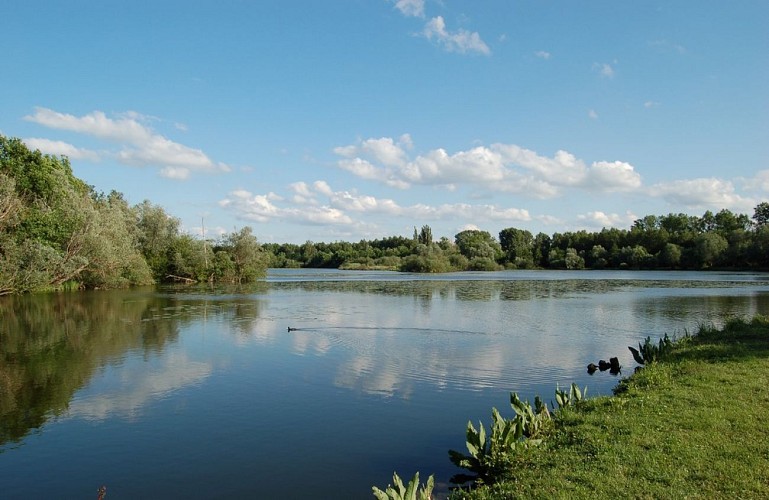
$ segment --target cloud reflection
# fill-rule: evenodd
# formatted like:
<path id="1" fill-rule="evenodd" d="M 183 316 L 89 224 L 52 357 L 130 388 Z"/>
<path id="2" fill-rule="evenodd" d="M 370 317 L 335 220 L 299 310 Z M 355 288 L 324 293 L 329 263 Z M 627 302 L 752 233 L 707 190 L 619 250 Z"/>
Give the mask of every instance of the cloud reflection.
<path id="1" fill-rule="evenodd" d="M 118 367 L 119 375 L 113 386 L 92 396 L 76 397 L 70 405 L 67 417 L 91 420 L 105 420 L 111 417 L 119 417 L 130 419 L 137 417 L 147 405 L 185 387 L 197 385 L 212 374 L 211 364 L 190 360 L 185 353 L 169 353 L 162 359 L 162 365 L 154 369 L 150 368 L 144 362 L 131 367 Z"/>

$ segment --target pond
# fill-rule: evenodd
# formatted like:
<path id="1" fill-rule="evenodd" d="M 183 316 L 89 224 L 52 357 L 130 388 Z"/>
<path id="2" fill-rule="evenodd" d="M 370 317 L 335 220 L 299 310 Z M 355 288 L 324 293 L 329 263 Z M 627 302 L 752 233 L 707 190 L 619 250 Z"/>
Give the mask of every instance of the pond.
<path id="1" fill-rule="evenodd" d="M 769 314 L 769 274 L 742 273 L 518 271 L 433 275 L 317 270 L 270 270 L 265 281 L 246 289 L 172 287 L 0 297 L 0 489 L 4 498 L 95 498 L 98 487 L 107 486 L 107 498 L 372 498 L 371 485 L 386 487 L 394 471 L 407 478 L 418 470 L 423 478 L 434 472 L 438 491 L 446 491 L 448 478 L 458 471 L 448 460 L 448 449 L 463 451 L 467 420 L 489 422 L 492 405 L 510 417 L 509 392 L 553 401 L 555 386 L 586 385 L 590 396 L 610 394 L 619 379 L 605 371 L 587 375 L 586 364 L 617 355 L 627 375 L 636 367 L 628 348 L 648 336 L 683 335 L 703 324 L 721 325 L 727 318 Z"/>

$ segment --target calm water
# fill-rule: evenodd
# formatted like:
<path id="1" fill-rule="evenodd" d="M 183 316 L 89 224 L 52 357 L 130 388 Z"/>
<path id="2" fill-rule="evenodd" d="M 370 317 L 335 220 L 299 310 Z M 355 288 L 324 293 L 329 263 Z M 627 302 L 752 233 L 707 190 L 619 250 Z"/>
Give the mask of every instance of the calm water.
<path id="1" fill-rule="evenodd" d="M 468 273 L 431 276 L 362 272 L 271 270 L 267 281 L 247 290 L 168 288 L 0 298 L 0 495 L 4 498 L 95 498 L 98 486 L 107 485 L 107 499 L 168 498 L 372 498 L 371 485 L 386 486 L 394 469 L 405 477 L 435 473 L 439 491 L 456 470 L 448 459 L 448 448 L 464 451 L 464 430 L 468 420 L 489 422 L 492 405 L 510 416 L 509 391 L 514 391 L 531 400 L 536 393 L 551 401 L 556 384 L 588 386 L 588 395 L 609 394 L 618 379 L 606 373 L 586 374 L 585 365 L 617 355 L 628 374 L 635 366 L 627 347 L 645 338 L 696 330 L 699 324 L 721 324 L 725 318 L 769 314 L 769 274 L 618 272 L 528 272 Z"/>

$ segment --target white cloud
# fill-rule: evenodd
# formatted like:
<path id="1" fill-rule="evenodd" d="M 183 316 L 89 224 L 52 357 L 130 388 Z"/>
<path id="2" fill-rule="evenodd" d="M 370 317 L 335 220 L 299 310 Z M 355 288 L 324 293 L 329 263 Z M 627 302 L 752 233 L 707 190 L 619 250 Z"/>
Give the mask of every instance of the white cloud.
<path id="1" fill-rule="evenodd" d="M 184 180 L 189 177 L 190 171 L 188 168 L 180 167 L 165 167 L 160 170 L 160 176 L 171 179 Z"/>
<path id="2" fill-rule="evenodd" d="M 402 166 L 405 162 L 406 154 L 402 147 L 391 138 L 380 138 L 378 139 L 369 139 L 363 142 L 360 147 L 363 151 L 369 154 L 381 163 L 387 166 Z"/>
<path id="3" fill-rule="evenodd" d="M 551 53 L 543 50 L 541 50 L 535 52 L 535 56 L 539 58 L 547 60 L 551 58 Z"/>
<path id="4" fill-rule="evenodd" d="M 609 162 L 602 161 L 593 163 L 587 174 L 586 185 L 592 186 L 596 191 L 613 192 L 620 192 L 631 191 L 640 188 L 642 183 L 640 175 L 635 171 L 633 166 L 628 163 L 619 161 Z"/>
<path id="5" fill-rule="evenodd" d="M 121 149 L 110 154 L 122 164 L 137 166 L 155 166 L 161 168 L 160 174 L 166 177 L 179 179 L 186 178 L 191 171 L 206 172 L 230 172 L 230 167 L 225 164 L 212 161 L 203 151 L 177 143 L 155 132 L 142 122 L 156 119 L 130 111 L 112 118 L 108 117 L 100 110 L 78 117 L 70 114 L 60 113 L 50 109 L 38 107 L 32 115 L 27 115 L 24 119 L 53 129 L 70 131 L 90 136 L 120 145 Z"/>
<path id="6" fill-rule="evenodd" d="M 612 79 L 615 75 L 615 70 L 610 64 L 606 63 L 593 63 L 593 70 L 598 72 L 601 77 Z"/>
<path id="7" fill-rule="evenodd" d="M 680 180 L 667 183 L 660 183 L 653 186 L 649 189 L 649 195 L 661 198 L 672 204 L 685 206 L 689 208 L 706 209 L 714 209 L 719 210 L 725 208 L 741 211 L 750 211 L 756 204 L 755 200 L 745 198 L 737 194 L 732 182 L 715 178 L 701 178 L 689 180 Z"/>
<path id="8" fill-rule="evenodd" d="M 629 227 L 638 217 L 630 212 L 623 215 L 614 214 L 607 214 L 601 211 L 596 211 L 583 214 L 577 216 L 577 220 L 584 224 L 587 228 L 595 230 L 607 227 Z"/>
<path id="9" fill-rule="evenodd" d="M 364 224 L 359 220 L 354 220 L 348 213 L 356 214 L 360 217 L 377 214 L 389 217 L 399 217 L 409 220 L 447 220 L 468 219 L 476 221 L 528 221 L 532 218 L 527 210 L 488 204 L 478 205 L 459 203 L 433 206 L 419 203 L 411 206 L 401 206 L 392 199 L 380 198 L 348 191 L 333 191 L 325 181 L 317 181 L 312 184 L 313 190 L 309 192 L 309 185 L 299 182 L 289 186 L 289 190 L 303 192 L 305 197 L 314 199 L 318 206 L 309 206 L 297 202 L 292 197 L 289 201 L 293 206 L 278 202 L 273 192 L 267 195 L 255 195 L 245 190 L 232 191 L 229 196 L 219 202 L 220 206 L 235 213 L 240 218 L 251 221 L 264 222 L 279 220 L 297 223 L 360 227 Z M 317 202 L 319 196 L 328 198 Z M 280 202 L 286 201 L 281 197 Z"/>
<path id="10" fill-rule="evenodd" d="M 644 102 L 644 108 L 648 109 L 657 107 L 661 104 L 659 102 L 653 101 L 649 100 L 651 101 L 648 101 Z"/>
<path id="11" fill-rule="evenodd" d="M 422 35 L 429 40 L 435 41 L 446 50 L 450 52 L 467 53 L 478 53 L 490 56 L 491 50 L 481 38 L 477 32 L 471 32 L 461 29 L 455 32 L 447 31 L 445 22 L 442 16 L 431 18 L 425 25 Z"/>
<path id="12" fill-rule="evenodd" d="M 77 147 L 71 144 L 61 141 L 56 141 L 43 138 L 27 138 L 22 141 L 30 148 L 40 150 L 43 154 L 62 155 L 74 160 L 84 160 L 96 162 L 100 161 L 100 155 L 95 151 Z"/>
<path id="13" fill-rule="evenodd" d="M 382 138 L 361 141 L 356 145 L 338 147 L 333 150 L 345 158 L 338 161 L 339 167 L 361 178 L 378 182 L 401 189 L 409 188 L 414 185 L 432 185 L 455 191 L 460 186 L 474 186 L 492 192 L 520 193 L 537 198 L 550 198 L 559 194 L 561 187 L 581 188 L 593 192 L 622 192 L 640 188 L 641 182 L 640 177 L 631 164 L 623 162 L 595 161 L 590 167 L 570 153 L 562 150 L 556 152 L 552 158 L 542 156 L 532 151 L 513 144 L 494 144 L 488 147 L 479 146 L 452 154 L 441 148 L 410 158 L 404 149 L 391 139 Z"/>
<path id="14" fill-rule="evenodd" d="M 353 223 L 352 219 L 344 214 L 341 210 L 325 206 L 307 206 L 286 208 L 277 206 L 273 202 L 283 201 L 283 197 L 278 197 L 272 193 L 265 195 L 255 195 L 245 190 L 237 190 L 230 193 L 230 197 L 219 201 L 220 206 L 233 211 L 242 219 L 258 222 L 266 222 L 272 220 L 281 220 L 309 224 L 338 224 L 345 225 Z"/>
<path id="15" fill-rule="evenodd" d="M 319 180 L 313 183 L 313 187 L 318 193 L 323 194 L 327 196 L 331 195 L 333 191 L 329 185 L 326 181 Z"/>
<path id="16" fill-rule="evenodd" d="M 329 196 L 331 205 L 341 209 L 355 212 L 368 213 L 382 213 L 395 216 L 403 214 L 403 209 L 390 199 L 378 199 L 369 195 L 360 196 L 354 193 L 343 191 L 344 192 L 331 193 Z"/>
<path id="17" fill-rule="evenodd" d="M 413 17 L 424 17 L 424 0 L 395 0 L 395 6 L 404 16 Z"/>
<path id="18" fill-rule="evenodd" d="M 740 179 L 743 183 L 746 190 L 761 190 L 769 193 L 769 170 L 762 170 L 758 171 L 754 177 L 750 179 Z"/>
<path id="19" fill-rule="evenodd" d="M 588 117 L 592 119 L 598 119 L 598 115 L 596 111 L 592 109 L 591 108 L 588 112 Z"/>

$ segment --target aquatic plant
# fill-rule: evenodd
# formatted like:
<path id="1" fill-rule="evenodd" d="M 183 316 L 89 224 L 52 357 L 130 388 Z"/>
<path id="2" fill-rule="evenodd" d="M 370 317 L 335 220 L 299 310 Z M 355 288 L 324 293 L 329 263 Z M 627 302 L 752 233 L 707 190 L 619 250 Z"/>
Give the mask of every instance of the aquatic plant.
<path id="1" fill-rule="evenodd" d="M 511 468 L 513 457 L 516 451 L 540 444 L 551 422 L 551 416 L 546 406 L 539 397 L 535 399 L 534 409 L 528 401 L 522 401 L 516 393 L 511 393 L 510 398 L 511 406 L 517 415 L 512 419 L 504 419 L 496 408 L 492 408 L 492 417 L 491 434 L 487 435 L 486 430 L 481 422 L 477 431 L 471 421 L 468 422 L 466 433 L 466 445 L 469 455 L 449 449 L 450 460 L 457 466 L 469 470 L 472 474 L 456 474 L 449 480 L 454 484 L 463 484 L 471 481 L 484 484 L 492 484 Z"/>
<path id="2" fill-rule="evenodd" d="M 644 365 L 652 363 L 661 360 L 669 351 L 673 344 L 673 342 L 666 333 L 665 336 L 658 341 L 660 342 L 656 345 L 652 342 L 650 337 L 646 338 L 643 344 L 639 342 L 639 350 L 629 345 L 628 347 L 637 363 Z"/>
<path id="3" fill-rule="evenodd" d="M 419 472 L 415 473 L 414 477 L 405 485 L 397 473 L 393 472 L 393 482 L 395 486 L 389 485 L 384 491 L 374 486 L 372 489 L 374 496 L 379 500 L 430 500 L 432 497 L 432 492 L 434 485 L 434 476 L 430 475 L 426 483 L 420 489 Z"/>
<path id="4" fill-rule="evenodd" d="M 565 407 L 576 406 L 586 398 L 587 394 L 587 387 L 582 390 L 578 387 L 576 383 L 572 383 L 569 391 L 561 390 L 557 385 L 555 393 L 556 400 L 559 410 Z"/>

